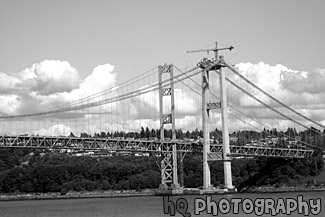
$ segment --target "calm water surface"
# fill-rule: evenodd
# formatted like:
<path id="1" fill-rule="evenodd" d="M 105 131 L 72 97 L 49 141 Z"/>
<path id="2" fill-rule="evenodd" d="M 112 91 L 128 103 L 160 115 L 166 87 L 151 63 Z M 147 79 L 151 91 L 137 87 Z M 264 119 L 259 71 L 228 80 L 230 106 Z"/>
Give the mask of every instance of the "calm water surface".
<path id="1" fill-rule="evenodd" d="M 66 216 L 71 217 L 111 217 L 147 216 L 158 217 L 162 216 L 166 217 L 171 215 L 164 214 L 163 209 L 163 197 L 138 197 L 116 198 L 96 198 L 74 199 L 35 200 L 23 201 L 4 201 L 0 202 L 0 217 L 62 217 Z M 213 200 L 218 201 L 223 198 L 229 200 L 232 198 L 240 198 L 244 199 L 249 198 L 253 200 L 257 198 L 272 198 L 276 200 L 279 198 L 297 198 L 297 196 L 302 195 L 304 200 L 320 198 L 323 207 L 325 203 L 325 192 L 292 192 L 288 193 L 259 193 L 224 195 L 216 195 L 212 196 Z M 191 216 L 194 216 L 194 204 L 195 198 L 205 198 L 205 196 L 182 196 L 178 197 L 170 197 L 169 200 L 174 201 L 180 198 L 185 198 L 188 202 L 188 210 Z M 241 209 L 239 214 L 230 213 L 225 215 L 219 213 L 219 216 L 257 216 L 254 214 L 245 214 Z M 203 212 L 199 216 L 212 216 L 214 215 Z M 294 212 L 290 216 L 303 216 L 305 215 Z M 325 211 L 323 208 L 318 216 L 325 216 Z M 279 214 L 275 216 L 288 217 L 286 214 Z M 176 216 L 182 216 L 182 215 L 176 212 Z M 265 216 L 272 216 L 270 215 L 262 215 Z"/>

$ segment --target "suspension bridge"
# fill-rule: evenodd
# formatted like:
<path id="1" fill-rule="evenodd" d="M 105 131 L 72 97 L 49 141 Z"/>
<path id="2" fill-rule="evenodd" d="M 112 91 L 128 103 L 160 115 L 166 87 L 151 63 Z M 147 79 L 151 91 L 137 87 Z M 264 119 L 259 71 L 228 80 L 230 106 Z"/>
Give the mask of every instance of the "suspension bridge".
<path id="1" fill-rule="evenodd" d="M 230 144 L 229 137 L 231 131 L 272 129 L 281 126 L 277 120 L 282 120 L 283 126 L 294 126 L 300 129 L 316 129 L 310 126 L 317 126 L 324 130 L 324 126 L 288 106 L 256 85 L 225 60 L 222 56 L 218 56 L 219 50 L 230 50 L 234 47 L 224 48 L 218 48 L 217 43 L 215 48 L 201 51 L 213 51 L 216 56 L 212 59 L 203 59 L 194 68 L 182 70 L 172 64 L 161 65 L 127 81 L 101 92 L 61 105 L 33 113 L 0 116 L 1 124 L 0 148 L 15 147 L 24 148 L 87 150 L 124 151 L 148 152 L 161 155 L 161 188 L 180 189 L 178 178 L 178 168 L 186 154 L 196 152 L 203 152 L 203 189 L 211 189 L 209 162 L 219 160 L 224 161 L 225 188 L 233 189 L 231 173 L 231 159 L 238 157 L 267 157 L 304 158 L 312 155 L 315 147 L 307 142 L 282 134 L 287 139 L 295 142 L 294 146 L 277 147 L 261 142 L 256 145 L 246 145 Z M 177 131 L 193 131 L 201 128 L 203 132 L 202 138 L 187 138 L 182 134 L 177 136 Z M 151 138 L 135 138 L 141 127 L 153 129 Z M 222 129 L 222 138 L 211 138 L 210 131 L 216 128 Z M 166 138 L 166 130 L 172 131 L 170 137 Z M 91 136 L 97 133 L 104 136 Z"/>

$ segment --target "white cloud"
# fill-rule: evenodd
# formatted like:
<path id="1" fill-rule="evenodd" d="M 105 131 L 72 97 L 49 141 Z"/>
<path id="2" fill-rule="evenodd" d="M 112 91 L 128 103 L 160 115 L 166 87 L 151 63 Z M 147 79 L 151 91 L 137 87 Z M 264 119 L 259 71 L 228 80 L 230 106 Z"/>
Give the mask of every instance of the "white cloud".
<path id="1" fill-rule="evenodd" d="M 31 85 L 31 90 L 35 91 L 41 95 L 47 95 L 64 92 L 69 92 L 74 89 L 78 87 L 80 82 L 80 78 L 79 74 L 75 68 L 71 66 L 69 62 L 65 61 L 53 60 L 46 60 L 39 63 L 32 64 L 32 67 L 26 69 L 17 74 L 22 81 L 22 85 L 25 86 Z"/>
<path id="2" fill-rule="evenodd" d="M 68 61 L 50 60 L 45 60 L 41 62 L 33 64 L 30 68 L 27 68 L 17 73 L 8 74 L 0 72 L 0 79 L 6 82 L 1 82 L 0 87 L 0 114 L 5 115 L 30 114 L 62 105 L 110 88 L 116 85 L 116 74 L 114 71 L 114 66 L 110 64 L 106 64 L 95 67 L 92 73 L 82 81 L 78 72 Z M 84 117 L 84 114 L 80 113 L 78 117 Z M 104 105 L 102 108 L 106 108 Z M 50 130 L 53 132 L 56 130 Z"/>
<path id="3" fill-rule="evenodd" d="M 282 98 L 283 94 L 287 91 L 282 88 L 281 79 L 281 73 L 284 71 L 290 71 L 290 72 L 294 71 L 280 64 L 273 66 L 261 62 L 257 64 L 247 63 L 240 63 L 235 66 L 241 74 L 247 78 L 256 85 L 261 88 L 268 93 L 275 97 Z M 261 105 L 255 101 L 250 98 L 244 98 L 238 97 L 240 101 L 240 105 L 245 106 L 256 106 Z M 250 93 L 268 103 L 271 101 L 264 95 L 258 91 L 256 89 Z M 235 82 L 239 84 L 243 88 L 249 87 L 246 83 L 237 76 L 233 76 Z M 248 89 L 252 91 L 252 88 Z"/>
<path id="4" fill-rule="evenodd" d="M 0 72 L 0 93 L 5 94 L 10 94 L 15 91 L 15 87 L 20 81 L 21 80 L 15 77 L 2 72 Z"/>
<path id="5" fill-rule="evenodd" d="M 320 104 L 325 94 L 325 74 L 325 70 L 321 69 L 311 72 L 293 70 L 279 64 L 274 66 L 261 62 L 257 64 L 247 63 L 241 63 L 236 65 L 238 71 L 255 84 L 262 89 L 274 97 L 282 101 L 290 106 L 305 106 L 308 104 Z M 271 103 L 271 100 L 256 90 L 253 93 L 254 96 L 259 97 L 267 103 Z M 247 86 L 237 75 L 234 80 L 239 82 L 242 87 L 246 87 Z M 250 104 L 242 100 L 241 103 L 246 106 L 249 106 Z"/>
<path id="6" fill-rule="evenodd" d="M 37 135 L 37 134 L 41 136 L 45 135 L 62 136 L 68 136 L 70 134 L 71 130 L 71 128 L 62 124 L 56 124 L 46 129 L 42 128 L 33 132 L 33 134 Z"/>
<path id="7" fill-rule="evenodd" d="M 90 75 L 86 77 L 82 82 L 78 73 L 76 70 L 71 76 L 70 81 L 64 81 L 59 89 L 59 84 L 51 86 L 54 91 L 56 86 L 56 92 L 50 93 L 48 91 L 48 95 L 44 95 L 44 90 L 42 85 L 33 86 L 33 91 L 30 92 L 30 96 L 38 102 L 38 107 L 35 107 L 35 101 L 34 104 L 34 109 L 30 112 L 34 112 L 54 107 L 77 100 L 104 90 L 112 87 L 116 85 L 116 73 L 113 72 L 114 66 L 108 64 L 97 66 Z M 58 83 L 61 80 L 69 80 L 67 75 L 56 76 L 51 74 L 58 73 L 54 70 L 50 70 L 44 73 L 43 71 L 42 79 L 49 82 L 53 80 Z M 30 75 L 27 75 L 28 79 L 23 82 L 26 84 L 26 81 L 30 81 Z M 66 66 L 71 65 L 65 62 L 64 65 Z M 70 71 L 65 70 L 64 73 L 70 73 Z M 61 69 L 66 69 L 65 67 L 61 67 Z M 67 87 L 71 84 L 70 88 Z M 64 89 L 67 91 L 62 91 Z"/>
<path id="8" fill-rule="evenodd" d="M 117 76 L 114 70 L 114 66 L 108 63 L 95 67 L 91 74 L 82 80 L 77 70 L 66 61 L 45 60 L 15 74 L 0 73 L 0 79 L 7 81 L 0 84 L 0 113 L 4 115 L 32 113 L 51 108 L 106 90 L 117 85 Z M 261 62 L 257 64 L 241 63 L 236 65 L 239 72 L 271 95 L 305 115 L 317 121 L 325 123 L 325 84 L 325 69 L 318 69 L 312 72 L 297 71 L 279 64 L 274 66 Z M 74 132 L 76 136 L 83 130 L 89 129 L 91 133 L 109 130 L 139 131 L 142 126 L 152 128 L 159 128 L 159 112 L 158 91 L 153 91 L 134 98 L 86 110 L 93 113 L 87 116 L 81 112 L 72 117 L 62 116 L 61 120 L 74 120 L 74 124 L 67 125 L 59 122 L 41 130 L 37 130 L 39 134 L 54 133 L 58 135 Z M 189 129 L 201 128 L 201 97 L 194 93 L 178 87 L 175 90 L 175 106 L 176 128 L 181 128 L 185 131 Z M 290 122 L 286 121 L 280 116 L 269 110 L 265 110 L 262 105 L 244 94 L 240 91 L 234 92 L 234 88 L 228 88 L 228 101 L 237 109 L 241 110 L 250 118 L 255 118 L 273 127 L 286 125 L 290 126 Z M 233 81 L 243 88 L 247 88 L 254 95 L 266 103 L 279 108 L 277 104 L 264 95 L 255 90 L 254 91 L 237 76 L 227 73 Z M 211 130 L 221 125 L 220 113 L 212 110 Z M 241 127 L 252 128 L 247 124 L 233 118 L 232 129 L 237 129 Z M 164 113 L 170 113 L 169 95 L 164 100 Z M 100 121 L 98 112 L 105 112 Z M 114 91 L 108 97 L 116 96 L 118 92 Z M 82 124 L 83 120 L 91 120 L 90 121 Z M 243 115 L 234 112 L 238 117 Z M 93 100 L 103 99 L 98 97 Z M 245 121 L 251 122 L 244 117 Z M 272 125 L 271 120 L 276 122 Z M 217 100 L 211 98 L 212 102 Z"/>
<path id="9" fill-rule="evenodd" d="M 2 115 L 11 114 L 17 114 L 17 108 L 19 107 L 20 103 L 18 99 L 18 96 L 10 94 L 6 95 L 0 95 L 0 105 L 1 113 Z"/>
<path id="10" fill-rule="evenodd" d="M 297 72 L 283 71 L 282 74 L 282 84 L 284 88 L 293 93 L 301 94 L 302 93 L 317 94 L 321 93 L 325 93 L 325 69 L 317 69 L 317 70 L 310 72 L 301 71 L 303 72 Z"/>
<path id="11" fill-rule="evenodd" d="M 82 94 L 84 96 L 90 95 L 110 88 L 116 85 L 117 85 L 116 80 L 116 73 L 113 73 L 114 69 L 114 66 L 110 64 L 103 64 L 105 65 L 100 65 L 96 66 L 91 74 L 80 84 L 80 88 L 76 90 L 73 91 L 77 92 L 81 92 L 78 94 Z"/>
<path id="12" fill-rule="evenodd" d="M 257 64 L 247 63 L 236 64 L 236 67 L 240 73 L 269 94 L 297 111 L 317 121 L 325 120 L 325 108 L 324 104 L 325 94 L 325 70 L 319 69 L 312 72 L 293 70 L 279 64 L 274 66 L 261 62 Z M 234 96 L 230 96 L 232 104 L 252 118 L 259 118 L 263 123 L 263 120 L 272 119 L 282 124 L 289 126 L 294 123 L 282 120 L 283 117 L 270 110 L 264 109 L 264 106 L 255 100 L 238 90 Z M 237 76 L 232 75 L 231 79 L 240 86 L 262 101 L 271 106 L 282 111 L 287 115 L 296 119 L 301 120 L 301 118 L 289 111 L 284 109 L 278 104 L 273 101 L 268 97 L 260 92 L 252 88 Z M 235 88 L 229 88 L 231 92 Z"/>

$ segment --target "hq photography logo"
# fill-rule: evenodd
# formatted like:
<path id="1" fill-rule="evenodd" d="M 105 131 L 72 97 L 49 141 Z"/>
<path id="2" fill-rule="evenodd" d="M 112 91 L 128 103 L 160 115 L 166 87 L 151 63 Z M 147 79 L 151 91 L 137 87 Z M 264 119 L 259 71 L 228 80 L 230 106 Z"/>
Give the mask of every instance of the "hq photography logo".
<path id="1" fill-rule="evenodd" d="M 295 216 L 299 214 L 306 216 L 320 214 L 321 210 L 321 199 L 313 199 L 305 200 L 301 195 L 295 198 L 277 198 L 279 199 L 267 198 L 246 199 L 240 198 L 222 198 L 217 201 L 213 200 L 211 195 L 204 198 L 194 198 L 194 201 L 189 201 L 184 198 L 175 198 L 175 200 L 170 200 L 169 196 L 163 196 L 163 213 L 173 217 L 178 213 L 185 217 L 191 217 L 192 215 L 190 211 L 194 211 L 194 215 L 207 214 L 214 216 L 221 216 L 225 214 L 237 214 L 241 216 L 243 214 L 254 214 L 257 216 L 262 216 L 265 214 L 269 214 L 273 216 L 282 215 L 290 215 Z"/>

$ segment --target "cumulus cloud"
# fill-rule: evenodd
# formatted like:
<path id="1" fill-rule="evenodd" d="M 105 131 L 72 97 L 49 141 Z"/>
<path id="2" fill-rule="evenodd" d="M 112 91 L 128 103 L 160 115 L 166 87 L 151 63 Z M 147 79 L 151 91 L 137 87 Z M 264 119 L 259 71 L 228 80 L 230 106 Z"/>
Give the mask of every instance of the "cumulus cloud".
<path id="1" fill-rule="evenodd" d="M 44 102 L 47 102 L 47 106 L 57 104 L 61 104 L 66 103 L 80 99 L 94 94 L 113 87 L 117 85 L 116 78 L 117 80 L 116 73 L 112 72 L 114 71 L 114 66 L 108 63 L 106 64 L 95 67 L 91 74 L 84 79 L 84 80 L 79 83 L 78 88 L 73 89 L 69 92 L 58 93 L 47 96 L 43 96 L 39 95 L 35 98 L 37 98 Z"/>
<path id="2" fill-rule="evenodd" d="M 292 108 L 308 117 L 312 118 L 316 121 L 323 121 L 325 118 L 324 114 L 325 110 L 324 102 L 325 96 L 325 86 L 323 85 L 325 81 L 325 70 L 320 69 L 310 72 L 294 70 L 280 64 L 274 66 L 261 62 L 257 64 L 247 63 L 240 63 L 236 65 L 237 70 L 243 75 L 259 87 L 271 95 Z M 276 120 L 281 120 L 281 123 L 286 123 L 288 122 L 282 121 L 283 117 L 270 110 L 264 109 L 264 106 L 255 100 L 239 91 L 234 96 L 230 96 L 232 102 L 236 108 L 240 108 L 251 118 L 257 118 L 261 120 L 271 119 Z M 262 101 L 271 106 L 282 111 L 287 115 L 291 117 L 293 116 L 292 112 L 281 108 L 281 106 L 260 92 L 252 88 L 243 81 L 237 75 L 231 75 L 231 79 L 240 86 Z M 294 118 L 300 120 L 301 118 L 295 115 Z"/>
<path id="3" fill-rule="evenodd" d="M 5 94 L 11 94 L 14 90 L 15 92 L 15 87 L 20 81 L 20 79 L 2 72 L 0 72 L 0 80 L 3 82 L 0 82 L 0 93 Z"/>
<path id="4" fill-rule="evenodd" d="M 41 62 L 33 64 L 30 68 L 27 68 L 17 73 L 7 74 L 0 71 L 0 79 L 7 82 L 2 82 L 0 85 L 0 94 L 2 106 L 1 108 L 1 113 L 9 115 L 16 114 L 23 114 L 36 112 L 70 102 L 84 97 L 104 90 L 116 85 L 116 73 L 113 72 L 114 66 L 110 64 L 106 64 L 95 67 L 92 73 L 83 80 L 81 79 L 77 70 L 66 61 L 54 60 L 45 60 Z"/>
<path id="5" fill-rule="evenodd" d="M 112 64 L 97 65 L 85 79 L 81 79 L 77 70 L 66 61 L 50 60 L 45 60 L 17 73 L 7 74 L 0 71 L 0 79 L 7 81 L 0 84 L 0 114 L 5 115 L 33 113 L 59 106 L 102 91 L 117 85 L 117 77 Z M 280 64 L 274 66 L 261 62 L 256 64 L 250 63 L 240 63 L 236 65 L 238 71 L 258 86 L 276 98 L 305 115 L 317 121 L 325 123 L 325 84 L 325 69 L 320 69 L 310 72 L 294 70 Z M 36 131 L 40 134 L 53 133 L 57 135 L 66 134 L 72 131 L 77 135 L 83 130 L 92 133 L 107 130 L 139 131 L 142 125 L 151 128 L 159 128 L 159 112 L 158 91 L 153 91 L 134 98 L 82 111 L 75 112 L 74 115 L 69 115 L 50 118 L 58 120 L 46 128 Z M 201 128 L 201 98 L 192 92 L 176 87 L 175 92 L 175 102 L 176 128 L 189 129 Z M 273 127 L 290 123 L 280 116 L 271 111 L 264 110 L 262 105 L 249 97 L 245 96 L 241 91 L 234 92 L 228 85 L 228 102 L 246 114 L 245 120 L 250 123 L 249 118 L 256 119 Z M 250 89 L 240 78 L 230 73 L 226 73 L 233 81 L 266 103 L 279 108 L 280 106 L 258 91 Z M 220 113 L 212 111 L 211 129 L 221 126 Z M 232 129 L 251 128 L 251 126 L 231 116 L 233 122 Z M 165 96 L 164 107 L 164 113 L 170 113 L 170 104 Z M 118 92 L 113 92 L 109 97 L 118 95 Z M 71 120 L 69 124 L 61 122 L 63 120 Z M 241 117 L 240 113 L 232 113 Z M 103 113 L 102 118 L 98 113 Z M 87 112 L 92 114 L 85 115 Z"/>
<path id="6" fill-rule="evenodd" d="M 106 64 L 104 65 L 100 65 L 95 68 L 92 73 L 88 76 L 80 83 L 78 88 L 76 88 L 69 92 L 58 93 L 47 96 L 38 95 L 36 98 L 43 102 L 47 107 L 51 107 L 53 105 L 58 104 L 62 104 L 77 100 L 94 94 L 110 88 L 116 85 L 116 73 L 113 72 L 114 66 L 110 64 Z"/>
<path id="7" fill-rule="evenodd" d="M 39 63 L 34 63 L 31 67 L 24 70 L 18 73 L 18 77 L 22 80 L 21 85 L 26 87 L 30 87 L 32 91 L 36 91 L 39 95 L 50 95 L 55 93 L 68 92 L 78 87 L 80 83 L 80 76 L 78 72 L 75 68 L 71 66 L 69 62 L 65 61 L 53 60 L 46 60 Z"/>
<path id="8" fill-rule="evenodd" d="M 18 100 L 18 96 L 12 94 L 8 94 L 6 95 L 0 95 L 0 102 L 1 114 L 3 115 L 12 114 L 16 114 L 16 111 L 20 104 L 20 101 Z"/>
<path id="9" fill-rule="evenodd" d="M 325 91 L 325 69 L 317 69 L 317 70 L 310 72 L 303 71 L 299 72 L 297 72 L 283 71 L 281 75 L 282 80 L 282 84 L 284 88 L 294 93 L 300 94 L 303 93 L 315 94 L 324 93 Z"/>
<path id="10" fill-rule="evenodd" d="M 320 69 L 310 72 L 294 70 L 280 64 L 274 66 L 261 62 L 257 64 L 245 63 L 236 64 L 236 67 L 240 73 L 246 77 L 255 84 L 271 95 L 280 100 L 281 100 L 290 105 L 297 106 L 305 106 L 308 104 L 315 104 L 315 106 L 321 102 L 325 92 L 325 85 L 323 85 L 325 81 L 325 69 Z M 262 94 L 255 90 L 254 95 L 262 97 L 267 103 L 272 102 Z M 240 81 L 240 84 L 245 87 L 244 82 L 242 82 L 238 76 L 234 76 L 235 81 Z M 250 104 L 246 102 L 246 106 Z M 244 104 L 245 102 L 240 102 Z"/>
<path id="11" fill-rule="evenodd" d="M 294 72 L 294 71 L 280 64 L 273 66 L 261 62 L 257 64 L 247 63 L 240 63 L 236 65 L 236 67 L 240 73 L 251 81 L 256 85 L 273 96 L 280 98 L 283 98 L 284 95 L 286 95 L 286 91 L 282 86 L 282 80 L 281 75 L 283 71 Z M 250 98 L 244 98 L 238 97 L 242 106 L 255 106 L 260 104 Z M 270 102 L 268 98 L 256 90 L 255 90 L 250 93 L 260 98 L 268 103 Z M 236 75 L 232 75 L 235 81 L 242 87 L 247 87 L 248 85 Z"/>
<path id="12" fill-rule="evenodd" d="M 93 94 L 117 85 L 116 80 L 116 73 L 113 73 L 114 69 L 114 66 L 110 64 L 103 64 L 105 65 L 100 65 L 96 66 L 90 75 L 80 84 L 80 88 L 76 90 L 75 89 L 75 93 L 79 91 L 79 94 L 83 94 L 83 96 Z"/>

